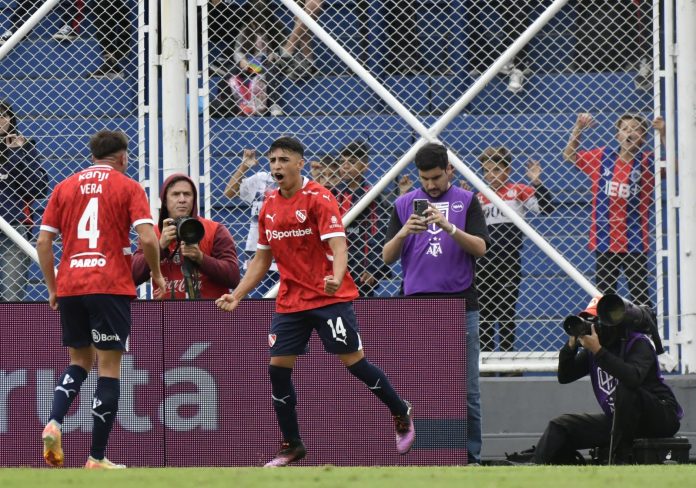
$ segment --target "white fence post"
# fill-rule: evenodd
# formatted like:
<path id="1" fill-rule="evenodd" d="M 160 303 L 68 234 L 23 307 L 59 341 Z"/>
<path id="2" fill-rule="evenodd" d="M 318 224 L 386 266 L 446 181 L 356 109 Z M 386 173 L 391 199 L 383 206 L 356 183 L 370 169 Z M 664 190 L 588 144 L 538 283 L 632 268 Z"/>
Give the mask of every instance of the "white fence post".
<path id="1" fill-rule="evenodd" d="M 188 136 L 186 110 L 186 66 L 185 31 L 186 15 L 185 0 L 162 0 L 161 5 L 161 53 L 160 57 L 162 69 L 162 122 L 163 162 L 164 178 L 175 172 L 188 173 Z"/>
<path id="2" fill-rule="evenodd" d="M 696 179 L 696 169 L 694 165 L 694 155 L 696 151 L 696 65 L 693 61 L 693 56 L 696 51 L 696 1 L 681 1 L 676 3 L 677 7 L 675 13 L 677 41 L 677 98 L 679 106 L 677 117 L 679 140 L 678 156 L 679 164 L 680 211 L 679 216 L 680 272 L 681 324 L 678 342 L 681 346 L 682 373 L 691 373 L 696 371 L 696 302 L 693 298 L 693 293 L 696 288 L 696 206 L 696 194 L 693 190 Z"/>

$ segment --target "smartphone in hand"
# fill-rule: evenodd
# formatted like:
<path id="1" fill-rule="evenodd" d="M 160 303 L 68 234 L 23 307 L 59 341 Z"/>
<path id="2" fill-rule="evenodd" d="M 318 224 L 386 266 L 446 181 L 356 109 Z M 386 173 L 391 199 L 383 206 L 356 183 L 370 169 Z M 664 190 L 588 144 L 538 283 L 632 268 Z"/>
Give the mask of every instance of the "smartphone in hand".
<path id="1" fill-rule="evenodd" d="M 428 200 L 424 199 L 414 199 L 413 202 L 413 213 L 419 216 L 424 217 L 425 215 L 425 211 L 427 210 L 428 206 Z"/>

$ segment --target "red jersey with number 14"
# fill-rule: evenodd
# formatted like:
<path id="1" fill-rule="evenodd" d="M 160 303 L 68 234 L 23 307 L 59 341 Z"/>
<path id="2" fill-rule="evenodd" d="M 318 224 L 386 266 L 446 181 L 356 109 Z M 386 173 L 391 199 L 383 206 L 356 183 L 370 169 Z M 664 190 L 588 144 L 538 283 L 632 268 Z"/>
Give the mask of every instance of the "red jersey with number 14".
<path id="1" fill-rule="evenodd" d="M 63 251 L 57 274 L 57 297 L 94 294 L 106 294 L 135 296 L 135 286 L 131 273 L 131 256 L 130 228 L 145 223 L 154 224 L 145 192 L 137 182 L 107 165 L 94 165 L 69 177 L 57 185 L 51 195 L 42 219 L 41 230 L 62 234 Z"/>
<path id="2" fill-rule="evenodd" d="M 334 295 L 327 295 L 324 291 L 324 276 L 333 275 L 333 256 L 327 240 L 333 237 L 346 237 L 337 202 L 331 192 L 314 181 L 310 181 L 305 178 L 303 187 L 290 198 L 283 198 L 277 189 L 267 196 L 259 214 L 259 234 L 258 249 L 270 250 L 277 263 L 280 276 L 280 286 L 276 301 L 276 311 L 282 313 L 288 313 L 313 309 L 336 303 L 350 301 L 358 297 L 357 287 L 347 271 L 340 287 Z"/>

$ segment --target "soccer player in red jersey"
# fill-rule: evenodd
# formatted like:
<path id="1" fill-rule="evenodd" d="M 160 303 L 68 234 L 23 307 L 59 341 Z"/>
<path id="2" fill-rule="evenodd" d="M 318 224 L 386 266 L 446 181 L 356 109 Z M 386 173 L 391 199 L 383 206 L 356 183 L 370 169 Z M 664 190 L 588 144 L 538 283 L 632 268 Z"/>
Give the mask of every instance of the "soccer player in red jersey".
<path id="1" fill-rule="evenodd" d="M 590 177 L 593 198 L 589 248 L 596 255 L 596 285 L 604 293 L 615 293 L 616 284 L 622 271 L 625 273 L 631 298 L 638 304 L 650 304 L 647 267 L 647 256 L 650 246 L 650 224 L 654 185 L 654 165 L 652 153 L 643 149 L 649 125 L 647 120 L 639 114 L 623 114 L 616 123 L 618 150 L 608 146 L 579 151 L 581 136 L 584 131 L 596 124 L 590 113 L 580 113 L 563 152 L 564 158 Z M 659 132 L 664 145 L 665 128 L 663 119 L 657 116 L 652 125 Z"/>
<path id="2" fill-rule="evenodd" d="M 256 253 L 244 277 L 233 293 L 221 296 L 216 303 L 222 310 L 233 311 L 239 303 L 262 279 L 275 258 L 280 275 L 280 286 L 269 336 L 270 356 L 269 374 L 272 387 L 272 400 L 283 439 L 279 452 L 265 467 L 279 467 L 304 458 L 306 450 L 300 436 L 296 412 L 296 396 L 291 377 L 297 356 L 304 353 L 312 332 L 316 330 L 327 352 L 336 355 L 352 374 L 364 383 L 390 410 L 395 420 L 397 452 L 407 454 L 416 438 L 409 403 L 398 396 L 384 373 L 365 358 L 352 302 L 358 295 L 356 285 L 347 270 L 347 243 L 338 205 L 331 192 L 317 183 L 302 177 L 304 148 L 298 140 L 290 137 L 281 137 L 272 143 L 268 153 L 271 174 L 278 183 L 278 188 L 268 195 L 259 213 L 259 240 Z"/>
<path id="3" fill-rule="evenodd" d="M 41 223 L 37 246 L 40 264 L 48 290 L 50 308 L 60 311 L 63 345 L 69 349 L 70 364 L 60 377 L 55 388 L 50 418 L 43 432 L 44 458 L 49 465 L 62 466 L 64 458 L 61 442 L 61 427 L 64 417 L 97 358 L 99 375 L 92 405 L 94 420 L 90 453 L 85 468 L 110 469 L 126 467 L 111 462 L 105 456 L 106 445 L 118 410 L 120 366 L 122 354 L 127 350 L 131 324 L 130 301 L 137 295 L 131 274 L 129 229 L 132 225 L 138 234 L 155 284 L 164 290 L 165 283 L 159 264 L 159 247 L 146 195 L 139 184 L 124 174 L 127 167 L 127 140 L 124 133 L 102 130 L 89 139 L 93 165 L 74 174 L 58 184 L 51 195 Z M 54 270 L 53 240 L 62 234 L 63 251 L 56 278 Z"/>

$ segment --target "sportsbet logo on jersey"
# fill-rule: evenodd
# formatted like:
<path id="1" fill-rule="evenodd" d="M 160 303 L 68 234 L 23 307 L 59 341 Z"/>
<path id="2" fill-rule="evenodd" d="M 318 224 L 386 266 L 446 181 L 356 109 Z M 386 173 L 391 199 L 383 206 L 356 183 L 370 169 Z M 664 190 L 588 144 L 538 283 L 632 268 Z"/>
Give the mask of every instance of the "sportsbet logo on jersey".
<path id="1" fill-rule="evenodd" d="M 303 229 L 295 229 L 284 231 L 270 230 L 266 229 L 266 237 L 269 242 L 272 240 L 280 240 L 291 237 L 303 237 L 311 235 L 313 233 L 311 228 L 307 228 Z"/>

